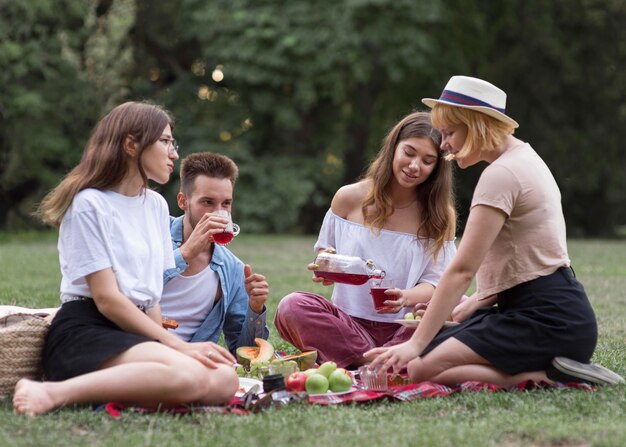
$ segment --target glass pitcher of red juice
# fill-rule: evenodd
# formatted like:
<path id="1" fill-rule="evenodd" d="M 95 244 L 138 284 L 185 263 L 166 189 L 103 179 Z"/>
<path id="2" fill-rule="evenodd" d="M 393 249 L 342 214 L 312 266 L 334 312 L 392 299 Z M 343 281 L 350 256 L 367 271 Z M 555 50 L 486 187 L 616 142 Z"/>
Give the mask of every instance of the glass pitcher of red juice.
<path id="1" fill-rule="evenodd" d="M 342 255 L 322 251 L 317 256 L 314 262 L 318 267 L 314 273 L 316 277 L 320 277 L 334 282 L 355 285 L 363 285 L 371 278 L 382 278 L 386 275 L 384 271 L 376 268 L 373 260 L 365 260 L 359 257 Z"/>

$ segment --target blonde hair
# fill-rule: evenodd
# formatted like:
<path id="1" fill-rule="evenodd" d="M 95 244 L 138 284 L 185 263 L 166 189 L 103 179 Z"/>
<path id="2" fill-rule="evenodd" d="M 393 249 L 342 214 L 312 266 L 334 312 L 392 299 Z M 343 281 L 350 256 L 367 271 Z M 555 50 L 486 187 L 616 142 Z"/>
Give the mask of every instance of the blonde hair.
<path id="1" fill-rule="evenodd" d="M 436 103 L 432 110 L 432 120 L 433 124 L 436 128 L 441 129 L 451 125 L 462 125 L 466 126 L 468 131 L 467 136 L 462 148 L 456 155 L 457 158 L 464 158 L 475 152 L 481 151 L 488 152 L 496 150 L 508 135 L 513 135 L 515 128 L 513 125 L 504 122 L 483 113 L 470 109 L 448 105 L 446 104 Z"/>
<path id="2" fill-rule="evenodd" d="M 130 170 L 132 159 L 136 162 L 146 188 L 148 180 L 140 161 L 142 152 L 157 141 L 161 136 L 164 128 L 169 124 L 173 129 L 173 119 L 169 112 L 157 105 L 135 102 L 127 102 L 111 110 L 94 128 L 80 161 L 53 190 L 44 197 L 36 213 L 42 221 L 55 227 L 59 227 L 76 194 L 86 188 L 106 190 L 120 183 Z M 137 144 L 137 151 L 132 156 L 123 148 L 129 136 Z"/>
<path id="3" fill-rule="evenodd" d="M 410 138 L 429 138 L 438 152 L 441 142 L 441 134 L 432 126 L 430 112 L 415 112 L 408 115 L 395 125 L 385 138 L 376 158 L 370 165 L 364 178 L 371 181 L 371 188 L 361 205 L 365 224 L 371 228 L 381 229 L 394 210 L 391 196 L 391 187 L 393 179 L 393 161 L 396 148 L 400 142 Z M 417 218 L 418 222 L 417 237 L 425 237 L 435 241 L 434 260 L 446 241 L 454 238 L 456 226 L 456 215 L 452 183 L 451 163 L 439 156 L 435 167 L 427 180 L 414 189 L 418 206 Z"/>

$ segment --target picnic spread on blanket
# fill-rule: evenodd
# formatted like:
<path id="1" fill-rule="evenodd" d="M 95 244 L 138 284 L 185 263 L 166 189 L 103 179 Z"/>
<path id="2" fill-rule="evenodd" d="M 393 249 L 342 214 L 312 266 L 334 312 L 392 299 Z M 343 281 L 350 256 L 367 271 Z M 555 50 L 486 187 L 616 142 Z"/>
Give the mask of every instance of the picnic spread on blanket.
<path id="1" fill-rule="evenodd" d="M 336 393 L 330 392 L 319 395 L 311 395 L 304 392 L 291 392 L 283 390 L 274 390 L 269 393 L 251 394 L 240 394 L 234 397 L 226 406 L 205 406 L 183 405 L 160 411 L 173 414 L 210 413 L 248 415 L 257 413 L 272 408 L 279 408 L 298 402 L 324 406 L 344 404 L 362 404 L 380 402 L 409 402 L 424 398 L 440 398 L 460 393 L 491 392 L 523 392 L 535 390 L 548 390 L 577 389 L 585 391 L 596 391 L 596 386 L 581 382 L 563 383 L 558 382 L 551 384 L 543 382 L 524 381 L 514 387 L 508 388 L 483 382 L 469 381 L 453 386 L 448 386 L 429 382 L 425 382 L 402 385 L 390 385 L 386 391 L 367 390 L 363 388 L 357 375 L 354 389 L 346 393 Z M 114 402 L 110 402 L 95 408 L 100 411 L 104 411 L 115 419 L 121 418 L 126 411 L 142 413 L 153 413 L 157 410 L 128 406 Z M 240 383 L 249 383 L 246 378 L 241 378 Z"/>
<path id="2" fill-rule="evenodd" d="M 509 388 L 483 382 L 469 381 L 453 386 L 448 386 L 431 382 L 410 383 L 406 373 L 398 374 L 363 365 L 355 371 L 338 368 L 335 362 L 329 361 L 316 365 L 317 351 L 309 351 L 298 354 L 288 355 L 275 349 L 268 340 L 256 339 L 257 347 L 242 347 L 237 350 L 239 381 L 239 390 L 227 405 L 219 406 L 182 405 L 160 411 L 174 414 L 203 413 L 237 414 L 244 415 L 257 413 L 272 408 L 279 408 L 297 402 L 319 405 L 358 404 L 386 401 L 395 402 L 408 402 L 423 398 L 443 397 L 464 392 L 506 392 L 569 388 L 589 391 L 596 390 L 595 386 L 585 383 L 552 383 L 525 381 Z M 110 402 L 96 408 L 105 411 L 113 418 L 119 418 L 125 410 L 151 414 L 157 410 L 127 406 L 116 402 Z"/>

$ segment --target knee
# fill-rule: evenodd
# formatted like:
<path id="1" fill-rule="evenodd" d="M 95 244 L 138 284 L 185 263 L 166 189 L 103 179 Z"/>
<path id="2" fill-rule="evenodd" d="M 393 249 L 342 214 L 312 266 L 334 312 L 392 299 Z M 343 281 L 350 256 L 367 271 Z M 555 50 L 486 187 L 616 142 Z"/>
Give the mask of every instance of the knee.
<path id="1" fill-rule="evenodd" d="M 279 303 L 276 310 L 275 320 L 279 320 L 288 321 L 294 317 L 298 318 L 302 311 L 303 305 L 309 298 L 302 292 L 294 292 L 285 296 Z"/>
<path id="2" fill-rule="evenodd" d="M 183 396 L 187 396 L 186 401 L 193 401 L 197 399 L 201 393 L 198 391 L 201 387 L 197 385 L 204 383 L 206 381 L 205 372 L 206 367 L 196 361 L 179 362 L 175 365 L 169 366 L 171 373 L 170 375 L 171 381 L 170 385 L 175 389 Z"/>
<path id="3" fill-rule="evenodd" d="M 425 370 L 425 366 L 423 361 L 421 357 L 417 357 L 408 363 L 407 368 L 407 372 L 411 382 L 418 383 L 423 381 L 428 380 Z"/>
<path id="4" fill-rule="evenodd" d="M 221 398 L 225 402 L 229 401 L 237 391 L 239 387 L 239 378 L 235 370 L 232 366 L 223 364 L 218 366 L 216 377 L 216 388 L 224 392 Z"/>
<path id="5" fill-rule="evenodd" d="M 239 387 L 239 379 L 234 368 L 225 364 L 220 364 L 214 369 L 205 368 L 205 378 L 203 382 L 205 385 L 202 391 L 203 395 L 199 400 L 206 404 L 213 404 L 215 405 L 228 403 L 236 393 Z"/>

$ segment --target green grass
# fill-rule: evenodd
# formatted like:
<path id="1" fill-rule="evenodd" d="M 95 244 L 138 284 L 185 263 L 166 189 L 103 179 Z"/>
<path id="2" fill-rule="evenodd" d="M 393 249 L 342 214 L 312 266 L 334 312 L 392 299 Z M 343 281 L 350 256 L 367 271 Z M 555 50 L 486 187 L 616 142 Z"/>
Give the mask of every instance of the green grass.
<path id="1" fill-rule="evenodd" d="M 120 420 L 82 408 L 67 408 L 33 419 L 14 414 L 9 401 L 0 401 L 0 446 L 127 446 L 204 446 L 208 445 L 231 446 L 258 445 L 297 446 L 350 445 L 371 446 L 417 445 L 430 446 L 591 446 L 626 446 L 626 385 L 585 392 L 575 390 L 463 394 L 444 398 L 422 399 L 408 403 L 385 403 L 324 407 L 300 403 L 250 416 L 192 414 L 183 416 L 160 414 L 144 415 L 127 412 Z M 588 292 L 598 316 L 600 337 L 594 360 L 622 374 L 626 374 L 626 241 L 569 241 L 570 253 L 576 273 Z M 18 237 L 0 235 L 0 303 L 47 307 L 58 304 L 59 273 L 55 241 L 49 235 Z M 271 286 L 271 298 L 269 304 L 271 340 L 278 349 L 294 350 L 291 346 L 279 339 L 271 323 L 276 305 L 282 296 L 297 289 L 328 294 L 328 290 L 311 282 L 305 267 L 312 258 L 313 237 L 242 236 L 230 247 L 257 271 L 266 275 Z"/>

